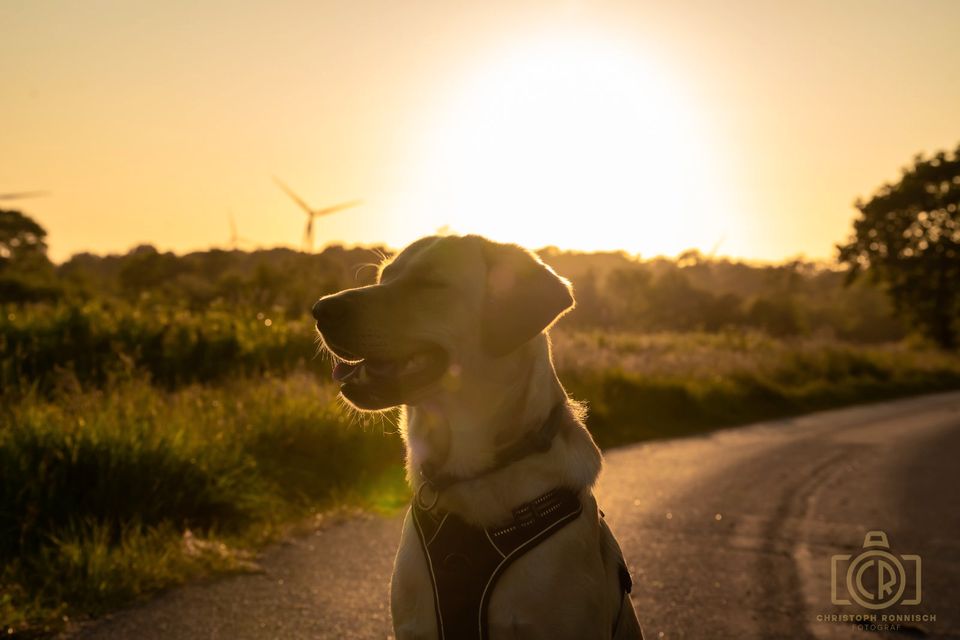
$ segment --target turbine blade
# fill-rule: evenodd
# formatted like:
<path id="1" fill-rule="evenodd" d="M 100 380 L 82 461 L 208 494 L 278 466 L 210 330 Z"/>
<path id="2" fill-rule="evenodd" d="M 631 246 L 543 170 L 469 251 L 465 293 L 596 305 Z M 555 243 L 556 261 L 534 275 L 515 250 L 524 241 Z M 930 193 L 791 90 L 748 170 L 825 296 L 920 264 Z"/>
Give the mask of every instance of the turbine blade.
<path id="1" fill-rule="evenodd" d="M 345 209 L 354 207 L 362 204 L 363 200 L 354 200 L 352 201 L 344 202 L 328 207 L 316 210 L 314 213 L 318 216 L 325 216 Z"/>
<path id="2" fill-rule="evenodd" d="M 299 197 L 293 190 L 278 178 L 273 175 L 273 180 L 282 191 L 283 191 L 310 216 L 313 212 L 306 202 Z"/>
<path id="3" fill-rule="evenodd" d="M 0 194 L 0 200 L 11 200 L 44 196 L 50 193 L 46 191 L 28 191 L 24 192 L 16 192 Z"/>
<path id="4" fill-rule="evenodd" d="M 713 246 L 707 256 L 711 259 L 714 258 L 721 245 L 725 242 L 726 238 L 726 233 L 725 231 Z"/>

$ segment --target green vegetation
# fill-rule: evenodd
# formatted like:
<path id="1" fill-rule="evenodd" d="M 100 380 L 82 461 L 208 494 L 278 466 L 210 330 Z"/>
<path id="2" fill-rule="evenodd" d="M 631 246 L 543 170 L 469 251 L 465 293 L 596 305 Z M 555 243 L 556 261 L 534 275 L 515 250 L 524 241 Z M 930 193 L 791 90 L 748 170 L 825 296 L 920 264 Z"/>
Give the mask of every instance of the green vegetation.
<path id="1" fill-rule="evenodd" d="M 205 324 L 209 313 L 221 332 L 229 330 L 231 315 L 239 322 L 283 318 L 309 325 L 308 309 L 316 298 L 327 293 L 371 283 L 385 250 L 332 246 L 315 255 L 279 249 L 250 252 L 213 250 L 179 256 L 142 245 L 123 255 L 98 256 L 80 253 L 61 265 L 50 265 L 32 220 L 15 212 L 2 212 L 21 228 L 8 243 L 34 247 L 30 252 L 8 249 L 0 232 L 0 304 L 35 304 L 37 319 L 49 312 L 81 322 L 92 306 L 117 317 L 120 344 L 127 353 L 137 337 L 129 332 L 145 332 L 150 339 L 174 318 Z M 539 252 L 543 259 L 575 284 L 578 306 L 565 320 L 566 326 L 622 332 L 682 331 L 760 331 L 779 336 L 824 336 L 862 343 L 896 341 L 908 335 L 908 327 L 896 318 L 884 293 L 866 282 L 846 286 L 847 272 L 830 265 L 795 260 L 781 265 L 760 265 L 707 257 L 690 250 L 675 260 L 663 258 L 642 259 L 623 253 L 580 254 L 548 248 Z M 74 353 L 68 349 L 60 359 L 45 359 L 50 366 L 69 362 Z M 291 360 L 304 357 L 298 345 L 291 348 Z M 151 368 L 151 353 L 142 353 L 139 361 Z M 111 337 L 112 333 L 97 329 L 100 336 Z"/>
<path id="2" fill-rule="evenodd" d="M 63 625 L 65 619 L 95 615 L 196 576 L 249 568 L 254 550 L 315 515 L 343 506 L 393 511 L 407 502 L 399 438 L 390 416 L 362 417 L 343 410 L 316 351 L 309 306 L 319 295 L 370 282 L 383 251 L 329 247 L 317 255 L 279 249 L 249 253 L 217 250 L 178 256 L 143 246 L 121 256 L 78 255 L 58 266 L 46 259 L 45 230 L 20 212 L 0 211 L 0 635 L 42 635 Z M 798 260 L 784 265 L 752 265 L 687 253 L 675 260 L 642 260 L 622 253 L 578 254 L 545 249 L 540 255 L 574 283 L 579 304 L 554 333 L 556 360 L 565 386 L 590 406 L 589 426 L 602 446 L 699 433 L 709 429 L 900 395 L 960 387 L 960 357 L 928 346 L 895 316 L 885 296 L 866 279 L 845 287 L 847 272 Z"/>
<path id="3" fill-rule="evenodd" d="M 377 417 L 365 423 L 343 412 L 324 376 L 297 369 L 279 377 L 237 377 L 212 386 L 195 384 L 169 389 L 117 373 L 101 388 L 57 384 L 45 392 L 30 388 L 0 410 L 0 552 L 4 566 L 0 585 L 0 617 L 11 629 L 39 631 L 65 616 L 94 615 L 154 591 L 212 571 L 241 570 L 250 565 L 250 551 L 313 514 L 340 505 L 358 505 L 390 511 L 406 503 L 400 443 L 392 419 Z M 555 333 L 555 350 L 562 378 L 575 397 L 589 401 L 589 425 L 602 446 L 696 433 L 711 428 L 908 393 L 960 387 L 960 360 L 943 352 L 902 346 L 857 347 L 822 339 L 785 341 L 754 333 L 638 335 L 562 330 Z"/>
<path id="4" fill-rule="evenodd" d="M 677 437 L 717 428 L 863 402 L 960 387 L 960 357 L 930 348 L 889 345 L 866 347 L 822 339 L 785 341 L 758 334 L 703 334 L 607 335 L 594 332 L 558 332 L 554 346 L 562 379 L 573 396 L 587 400 L 590 406 L 589 427 L 600 445 L 606 447 L 656 438 Z"/>
<path id="5" fill-rule="evenodd" d="M 218 387 L 192 386 L 169 392 L 136 380 L 116 381 L 109 389 L 57 391 L 51 398 L 32 392 L 0 410 L 0 620 L 13 629 L 37 629 L 64 615 L 95 614 L 144 594 L 213 570 L 236 569 L 248 565 L 247 550 L 283 531 L 286 525 L 340 504 L 395 508 L 405 497 L 398 467 L 402 456 L 398 438 L 383 436 L 385 421 L 363 427 L 346 419 L 334 399 L 333 388 L 302 372 L 280 379 L 236 380 Z"/>
<path id="6" fill-rule="evenodd" d="M 212 305 L 201 312 L 159 304 L 141 307 L 118 299 L 77 304 L 66 303 L 0 308 L 0 391 L 23 392 L 32 389 L 47 392 L 64 384 L 101 387 L 117 376 L 138 375 L 168 389 L 199 382 L 207 383 L 239 377 L 286 373 L 300 367 L 316 353 L 315 329 L 306 319 L 286 321 L 280 309 L 274 317 L 241 309 L 228 310 L 222 305 Z"/>

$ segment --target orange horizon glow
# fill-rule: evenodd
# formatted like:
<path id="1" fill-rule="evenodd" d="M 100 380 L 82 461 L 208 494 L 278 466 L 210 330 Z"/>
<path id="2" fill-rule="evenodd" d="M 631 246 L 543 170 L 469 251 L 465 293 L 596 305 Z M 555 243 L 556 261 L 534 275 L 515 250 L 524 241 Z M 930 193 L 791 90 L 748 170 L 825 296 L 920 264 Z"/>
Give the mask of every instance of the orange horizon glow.
<path id="1" fill-rule="evenodd" d="M 599 4 L 581 2 L 395 3 L 236 3 L 144 4 L 105 0 L 90 5 L 11 3 L 0 6 L 6 36 L 0 43 L 0 112 L 5 150 L 0 156 L 0 193 L 43 189 L 48 197 L 0 203 L 33 216 L 48 230 L 51 257 L 60 262 L 76 252 L 121 253 L 142 242 L 178 252 L 230 246 L 230 215 L 246 248 L 300 245 L 306 216 L 270 179 L 277 174 L 314 208 L 362 198 L 364 205 L 316 219 L 317 244 L 400 246 L 440 228 L 538 247 L 674 256 L 687 249 L 753 261 L 778 261 L 799 255 L 826 260 L 850 232 L 854 198 L 871 194 L 918 153 L 953 148 L 960 139 L 960 52 L 950 28 L 960 22 L 960 5 L 944 0 L 926 5 L 816 2 L 791 7 L 750 0 L 725 5 L 696 1 L 656 7 L 620 0 Z"/>

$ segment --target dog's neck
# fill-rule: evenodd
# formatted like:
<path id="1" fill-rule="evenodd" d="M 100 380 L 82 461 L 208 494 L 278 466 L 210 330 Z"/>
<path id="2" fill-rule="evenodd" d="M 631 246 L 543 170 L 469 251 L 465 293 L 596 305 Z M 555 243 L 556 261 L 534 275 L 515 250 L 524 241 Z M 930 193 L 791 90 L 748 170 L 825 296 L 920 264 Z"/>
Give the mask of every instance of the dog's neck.
<path id="1" fill-rule="evenodd" d="M 407 474 L 412 487 L 416 490 L 423 481 L 422 467 L 426 464 L 449 477 L 464 478 L 441 491 L 437 507 L 455 513 L 476 524 L 490 525 L 507 520 L 512 508 L 558 486 L 564 486 L 578 490 L 591 487 L 600 471 L 600 453 L 578 416 L 578 409 L 569 401 L 553 367 L 548 338 L 542 334 L 510 356 L 494 378 L 464 373 L 448 383 L 461 386 L 433 401 L 407 407 L 403 432 L 407 448 Z M 502 469 L 492 470 L 498 453 L 530 432 L 540 428 L 558 404 L 565 404 L 559 430 L 547 452 L 533 454 Z M 512 382 L 504 384 L 505 373 Z"/>

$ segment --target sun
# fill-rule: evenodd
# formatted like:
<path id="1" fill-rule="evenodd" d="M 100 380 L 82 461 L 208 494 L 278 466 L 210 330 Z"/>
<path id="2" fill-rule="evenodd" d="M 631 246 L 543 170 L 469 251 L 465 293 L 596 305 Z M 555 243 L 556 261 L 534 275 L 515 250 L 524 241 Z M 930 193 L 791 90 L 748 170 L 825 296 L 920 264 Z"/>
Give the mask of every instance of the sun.
<path id="1" fill-rule="evenodd" d="M 419 155 L 408 214 L 424 223 L 536 247 L 550 245 L 584 250 L 623 249 L 644 254 L 673 254 L 690 247 L 711 247 L 724 234 L 726 224 L 716 164 L 695 112 L 661 71 L 646 63 L 638 51 L 627 44 L 604 38 L 556 35 L 507 49 L 465 77 L 453 96 L 431 115 L 430 133 Z"/>

